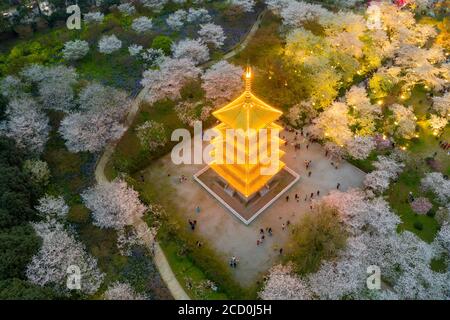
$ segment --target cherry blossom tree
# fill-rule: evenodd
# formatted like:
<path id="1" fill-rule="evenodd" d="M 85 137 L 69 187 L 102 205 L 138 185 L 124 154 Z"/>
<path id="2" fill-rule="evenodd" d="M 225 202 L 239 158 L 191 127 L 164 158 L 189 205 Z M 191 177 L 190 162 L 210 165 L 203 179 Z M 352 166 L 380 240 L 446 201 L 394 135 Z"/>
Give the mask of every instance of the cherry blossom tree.
<path id="1" fill-rule="evenodd" d="M 57 196 L 59 197 L 49 195 L 45 195 L 39 199 L 39 204 L 36 209 L 42 216 L 47 217 L 61 218 L 65 218 L 68 212 L 69 212 L 69 208 L 62 196 Z"/>
<path id="2" fill-rule="evenodd" d="M 142 16 L 133 20 L 132 25 L 131 24 L 132 29 L 138 33 L 144 33 L 149 31 L 152 29 L 153 25 L 152 19 L 144 16 Z"/>
<path id="3" fill-rule="evenodd" d="M 206 9 L 202 8 L 197 9 L 193 8 L 189 8 L 188 12 L 187 13 L 186 21 L 190 23 L 197 22 L 201 22 L 199 23 L 205 22 L 209 22 L 211 19 L 211 17 Z"/>
<path id="4" fill-rule="evenodd" d="M 133 44 L 128 47 L 129 54 L 132 56 L 136 56 L 139 55 L 142 51 L 143 50 L 143 46 L 135 44 Z"/>
<path id="5" fill-rule="evenodd" d="M 432 47 L 428 49 L 424 48 L 420 48 L 412 45 L 402 45 L 397 52 L 397 55 L 394 62 L 403 69 L 403 79 L 406 83 L 404 88 L 410 88 L 419 83 L 420 84 L 428 85 L 438 91 L 442 90 L 446 83 L 443 74 L 443 69 L 435 65 L 436 64 L 443 61 L 445 58 L 442 48 L 436 47 Z"/>
<path id="6" fill-rule="evenodd" d="M 424 190 L 428 190 L 434 193 L 442 204 L 447 204 L 450 200 L 450 180 L 446 179 L 440 172 L 432 172 L 426 174 L 424 178 L 421 179 L 421 185 Z"/>
<path id="7" fill-rule="evenodd" d="M 132 224 L 138 219 L 140 219 L 147 210 L 147 207 L 140 202 L 139 195 L 135 190 L 128 186 L 126 182 L 119 179 L 117 179 L 110 183 L 99 184 L 83 192 L 81 196 L 86 207 L 91 210 L 95 225 L 101 228 L 111 228 L 119 230 L 124 227 Z"/>
<path id="8" fill-rule="evenodd" d="M 192 60 L 197 65 L 206 61 L 209 59 L 209 51 L 207 46 L 198 39 L 194 40 L 190 39 L 184 39 L 172 45 L 172 52 L 173 58 L 177 59 L 181 59 L 186 58 Z"/>
<path id="9" fill-rule="evenodd" d="M 252 12 L 254 9 L 255 1 L 253 0 L 229 0 L 231 5 L 239 7 L 244 12 Z"/>
<path id="10" fill-rule="evenodd" d="M 145 296 L 135 292 L 135 291 L 128 283 L 114 282 L 108 287 L 103 296 L 104 300 L 146 300 Z"/>
<path id="11" fill-rule="evenodd" d="M 432 205 L 428 199 L 424 197 L 418 197 L 413 200 L 410 205 L 414 212 L 422 215 L 428 213 L 432 207 Z"/>
<path id="12" fill-rule="evenodd" d="M 376 192 L 381 193 L 385 191 L 389 186 L 391 180 L 397 178 L 399 174 L 403 169 L 404 165 L 403 163 L 398 162 L 392 158 L 387 157 L 383 156 L 378 156 L 377 161 L 373 162 L 373 165 L 376 169 L 365 176 L 364 185 L 368 188 Z"/>
<path id="13" fill-rule="evenodd" d="M 313 121 L 313 125 L 311 129 L 313 134 L 322 138 L 326 138 L 330 139 L 339 145 L 345 145 L 352 138 L 352 134 L 348 126 L 349 125 L 347 113 L 348 113 L 348 108 L 345 103 L 339 102 L 335 102 L 315 119 Z"/>
<path id="14" fill-rule="evenodd" d="M 100 113 L 104 113 L 119 121 L 124 115 L 130 104 L 130 101 L 125 91 L 108 86 L 105 86 L 96 82 L 91 82 L 80 91 L 78 99 L 79 110 L 89 112 Z"/>
<path id="15" fill-rule="evenodd" d="M 117 7 L 120 12 L 125 15 L 133 15 L 136 11 L 135 7 L 130 3 L 123 3 L 119 5 Z"/>
<path id="16" fill-rule="evenodd" d="M 26 87 L 25 85 L 18 77 L 9 75 L 0 80 L 0 94 L 9 99 L 20 98 L 26 96 L 25 91 Z"/>
<path id="17" fill-rule="evenodd" d="M 152 11 L 157 12 L 161 11 L 166 3 L 169 1 L 167 0 L 141 0 L 140 2 L 146 7 L 152 9 Z"/>
<path id="18" fill-rule="evenodd" d="M 205 105 L 202 101 L 195 102 L 185 101 L 181 101 L 175 106 L 175 110 L 179 119 L 184 123 L 192 127 L 193 127 L 196 121 L 205 121 L 210 115 L 212 109 L 209 105 Z"/>
<path id="19" fill-rule="evenodd" d="M 389 108 L 393 113 L 394 124 L 395 126 L 394 133 L 400 137 L 407 138 L 405 139 L 410 139 L 414 137 L 416 129 L 416 117 L 414 114 L 412 107 L 406 107 L 402 105 L 398 104 L 392 104 Z"/>
<path id="20" fill-rule="evenodd" d="M 64 292 L 67 290 L 66 284 L 69 266 L 75 266 L 79 268 L 82 276 L 81 287 L 82 292 L 88 294 L 92 294 L 96 292 L 100 286 L 104 278 L 104 274 L 100 272 L 97 266 L 97 261 L 86 252 L 84 246 L 72 235 L 65 231 L 63 225 L 55 222 L 43 222 L 33 225 L 36 232 L 42 239 L 42 246 L 39 251 L 32 259 L 27 267 L 26 274 L 29 281 L 40 286 L 48 285 L 52 285 Z"/>
<path id="21" fill-rule="evenodd" d="M 98 44 L 99 53 L 100 52 L 106 54 L 110 54 L 118 50 L 122 47 L 122 41 L 118 39 L 115 35 L 111 35 L 107 36 L 105 34 L 100 40 Z"/>
<path id="22" fill-rule="evenodd" d="M 290 27 L 297 27 L 301 26 L 305 22 L 315 20 L 321 17 L 330 15 L 331 13 L 320 5 L 312 4 L 307 3 L 302 1 L 289 1 L 287 5 L 282 5 L 280 15 L 282 18 L 284 24 Z"/>
<path id="23" fill-rule="evenodd" d="M 450 91 L 443 94 L 445 95 L 439 96 L 435 96 L 432 98 L 433 102 L 433 108 L 437 113 L 443 117 L 450 117 Z"/>
<path id="24" fill-rule="evenodd" d="M 142 147 L 146 150 L 153 151 L 157 150 L 159 147 L 164 146 L 167 142 L 167 138 L 165 129 L 163 124 L 152 120 L 148 120 L 136 128 L 136 134 L 140 142 Z"/>
<path id="25" fill-rule="evenodd" d="M 59 132 L 66 141 L 67 148 L 72 152 L 78 152 L 82 151 L 95 152 L 99 151 L 110 141 L 118 139 L 125 131 L 125 127 L 121 123 L 130 103 L 126 93 L 122 91 L 96 83 L 91 83 L 82 89 L 79 95 L 79 111 L 71 113 L 64 118 L 60 125 Z"/>
<path id="26" fill-rule="evenodd" d="M 291 265 L 284 266 L 282 265 L 276 265 L 269 270 L 268 279 L 265 283 L 263 289 L 259 294 L 260 298 L 264 300 L 309 300 L 313 298 L 313 293 L 307 282 L 303 280 L 293 272 Z"/>
<path id="27" fill-rule="evenodd" d="M 200 74 L 201 70 L 197 68 L 192 60 L 184 58 L 180 59 L 174 59 L 166 57 L 159 66 L 159 70 L 149 69 L 143 73 L 143 79 L 141 80 L 141 84 L 149 88 L 149 92 L 147 98 L 151 103 L 164 98 L 175 99 L 180 98 L 180 90 L 189 80 L 197 78 Z"/>
<path id="28" fill-rule="evenodd" d="M 6 119 L 0 123 L 0 132 L 15 140 L 16 144 L 20 147 L 25 149 L 32 153 L 40 154 L 43 151 L 49 136 L 50 129 L 48 117 L 41 111 L 38 104 L 31 98 L 12 99 L 6 109 L 5 113 Z"/>
<path id="29" fill-rule="evenodd" d="M 450 254 L 450 224 L 446 223 L 441 227 L 435 239 L 435 245 L 441 246 L 443 250 L 448 254 Z"/>
<path id="30" fill-rule="evenodd" d="M 201 27 L 199 31 L 198 30 L 198 34 L 200 38 L 204 43 L 211 44 L 216 47 L 221 47 L 224 43 L 225 38 L 224 32 L 222 27 L 213 23 L 206 23 L 208 24 L 201 25 Z"/>
<path id="31" fill-rule="evenodd" d="M 141 54 L 141 56 L 147 66 L 155 67 L 160 65 L 164 60 L 165 57 L 164 52 L 162 49 L 158 49 L 151 48 L 144 50 Z"/>
<path id="32" fill-rule="evenodd" d="M 366 159 L 372 151 L 373 150 L 374 150 L 376 146 L 375 142 L 372 137 L 368 137 L 356 136 L 354 138 L 348 141 L 345 147 L 347 150 L 350 156 L 356 159 Z"/>
<path id="33" fill-rule="evenodd" d="M 36 85 L 38 89 L 39 100 L 45 108 L 67 112 L 74 107 L 74 92 L 73 88 L 77 81 L 78 76 L 74 68 L 61 65 L 45 66 L 34 64 L 22 70 L 21 74 L 23 78 L 29 82 Z"/>
<path id="34" fill-rule="evenodd" d="M 242 90 L 243 82 L 242 78 L 243 72 L 243 68 L 231 64 L 223 60 L 212 65 L 201 77 L 202 81 L 202 87 L 205 91 L 206 98 L 212 100 L 216 106 L 217 105 L 230 101 Z"/>
<path id="35" fill-rule="evenodd" d="M 187 17 L 187 12 L 184 10 L 180 9 L 170 14 L 166 19 L 166 24 L 171 28 L 175 30 L 179 30 L 183 26 L 186 21 Z"/>
<path id="36" fill-rule="evenodd" d="M 64 44 L 63 53 L 63 57 L 67 60 L 78 60 L 84 57 L 88 53 L 89 49 L 89 45 L 87 41 L 79 40 L 75 40 L 73 41 L 69 41 Z"/>
<path id="37" fill-rule="evenodd" d="M 48 166 L 47 162 L 39 160 L 40 159 L 27 159 L 24 163 L 23 165 L 23 169 L 25 173 L 29 175 L 30 179 L 35 183 L 39 185 L 45 186 L 48 185 L 50 177 L 50 170 Z"/>
<path id="38" fill-rule="evenodd" d="M 104 14 L 100 12 L 90 12 L 85 14 L 84 15 L 84 21 L 87 23 L 100 23 L 102 22 L 104 18 Z"/>
<path id="39" fill-rule="evenodd" d="M 61 122 L 59 132 L 66 142 L 66 146 L 70 152 L 80 152 L 84 151 L 93 152 L 98 152 L 109 142 L 120 138 L 127 129 L 115 119 L 107 114 L 105 114 L 94 112 L 76 112 L 68 115 Z"/>
<path id="40" fill-rule="evenodd" d="M 429 124 L 431 129 L 433 130 L 434 134 L 438 133 L 440 131 L 445 128 L 448 122 L 447 118 L 443 117 L 435 116 L 437 115 L 432 114 L 429 120 Z"/>

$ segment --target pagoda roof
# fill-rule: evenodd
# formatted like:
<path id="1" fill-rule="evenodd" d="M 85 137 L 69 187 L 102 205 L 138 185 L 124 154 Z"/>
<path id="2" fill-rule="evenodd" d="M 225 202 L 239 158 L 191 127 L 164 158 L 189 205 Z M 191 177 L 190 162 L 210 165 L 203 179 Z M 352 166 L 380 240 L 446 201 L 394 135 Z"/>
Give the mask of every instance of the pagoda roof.
<path id="1" fill-rule="evenodd" d="M 245 77 L 246 84 L 245 91 L 236 99 L 225 106 L 212 113 L 217 119 L 226 124 L 231 128 L 236 129 L 241 129 L 245 130 L 252 129 L 260 129 L 265 127 L 277 119 L 282 115 L 281 111 L 272 107 L 254 95 L 251 91 L 251 75 L 250 70 L 248 70 Z"/>

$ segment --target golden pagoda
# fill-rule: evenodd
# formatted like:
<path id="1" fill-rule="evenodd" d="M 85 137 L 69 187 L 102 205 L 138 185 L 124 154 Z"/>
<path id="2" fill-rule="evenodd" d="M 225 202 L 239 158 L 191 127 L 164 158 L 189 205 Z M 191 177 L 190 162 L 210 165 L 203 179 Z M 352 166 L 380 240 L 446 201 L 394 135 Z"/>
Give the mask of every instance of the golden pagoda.
<path id="1" fill-rule="evenodd" d="M 270 181 L 285 165 L 280 159 L 285 153 L 278 148 L 285 143 L 280 139 L 278 134 L 282 127 L 274 123 L 282 114 L 282 112 L 265 103 L 254 95 L 251 91 L 251 81 L 252 75 L 251 70 L 248 66 L 245 75 L 245 91 L 236 99 L 212 114 L 221 122 L 214 128 L 219 135 L 211 141 L 215 148 L 211 153 L 213 160 L 209 165 L 228 185 L 248 200 L 257 192 L 267 185 Z M 228 138 L 229 129 L 237 133 L 232 139 Z M 270 166 L 274 169 L 268 175 L 263 169 Z M 266 163 L 269 158 L 278 160 L 271 163 Z M 264 139 L 260 137 L 263 130 L 265 134 Z M 267 156 L 263 158 L 263 150 Z M 232 150 L 228 155 L 227 150 Z"/>

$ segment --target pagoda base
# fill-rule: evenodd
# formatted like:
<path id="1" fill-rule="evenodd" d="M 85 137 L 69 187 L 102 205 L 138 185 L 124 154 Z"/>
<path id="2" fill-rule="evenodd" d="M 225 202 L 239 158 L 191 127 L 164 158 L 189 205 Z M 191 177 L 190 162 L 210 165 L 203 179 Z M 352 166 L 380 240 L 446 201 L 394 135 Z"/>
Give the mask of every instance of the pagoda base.
<path id="1" fill-rule="evenodd" d="M 229 186 L 224 179 L 208 166 L 194 174 L 194 179 L 201 185 L 228 210 L 236 216 L 241 221 L 248 226 L 255 218 L 265 210 L 280 197 L 299 180 L 299 175 L 289 168 L 285 167 L 270 180 L 266 188 L 263 188 L 248 198 L 242 195 Z"/>

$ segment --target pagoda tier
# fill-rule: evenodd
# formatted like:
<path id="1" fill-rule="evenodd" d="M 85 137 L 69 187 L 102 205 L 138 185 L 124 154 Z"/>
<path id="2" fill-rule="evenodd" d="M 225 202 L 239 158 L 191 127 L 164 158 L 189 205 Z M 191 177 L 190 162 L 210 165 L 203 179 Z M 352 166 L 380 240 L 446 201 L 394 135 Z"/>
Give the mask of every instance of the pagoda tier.
<path id="1" fill-rule="evenodd" d="M 209 166 L 233 188 L 247 199 L 266 185 L 285 165 L 280 159 L 285 153 L 278 148 L 286 143 L 278 137 L 278 132 L 283 128 L 273 122 L 281 116 L 282 112 L 265 103 L 251 93 L 251 72 L 248 68 L 245 75 L 246 86 L 244 93 L 227 105 L 212 114 L 222 122 L 214 128 L 219 136 L 210 142 L 215 146 L 210 156 L 214 159 Z M 228 129 L 234 130 L 235 137 L 226 139 Z M 266 150 L 267 159 L 262 159 L 262 150 Z M 273 170 L 268 174 L 262 170 L 269 167 Z M 278 160 L 274 163 L 268 163 L 268 159 L 274 159 Z M 265 140 L 261 135 L 262 130 L 266 131 Z M 276 135 L 272 135 L 273 130 L 277 130 Z"/>

